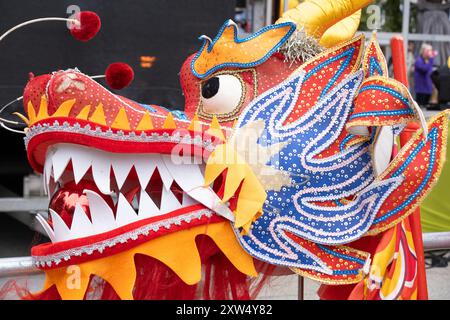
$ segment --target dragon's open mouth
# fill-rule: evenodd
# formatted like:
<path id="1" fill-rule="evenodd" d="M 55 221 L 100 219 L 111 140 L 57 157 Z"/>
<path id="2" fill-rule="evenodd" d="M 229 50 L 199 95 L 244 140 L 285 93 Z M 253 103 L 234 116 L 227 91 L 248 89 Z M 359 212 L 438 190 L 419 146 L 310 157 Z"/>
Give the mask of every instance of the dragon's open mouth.
<path id="1" fill-rule="evenodd" d="M 134 222 L 150 218 L 164 219 L 175 211 L 202 203 L 207 207 L 212 209 L 221 203 L 211 188 L 203 188 L 203 164 L 184 164 L 176 163 L 179 159 L 170 155 L 152 154 L 131 154 L 111 153 L 72 144 L 56 144 L 47 153 L 44 171 L 45 184 L 51 200 L 49 209 L 52 228 L 45 224 L 46 230 L 53 242 L 69 240 L 89 236 L 122 227 Z"/>

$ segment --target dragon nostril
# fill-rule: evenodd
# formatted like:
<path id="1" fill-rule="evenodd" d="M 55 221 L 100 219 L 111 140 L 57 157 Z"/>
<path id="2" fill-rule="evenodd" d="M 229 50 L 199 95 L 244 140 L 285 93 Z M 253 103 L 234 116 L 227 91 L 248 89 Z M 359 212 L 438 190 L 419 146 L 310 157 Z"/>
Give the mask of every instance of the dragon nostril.
<path id="1" fill-rule="evenodd" d="M 214 77 L 212 78 L 207 80 L 202 86 L 202 96 L 206 99 L 212 98 L 213 97 L 218 93 L 220 85 L 220 82 L 218 77 Z"/>

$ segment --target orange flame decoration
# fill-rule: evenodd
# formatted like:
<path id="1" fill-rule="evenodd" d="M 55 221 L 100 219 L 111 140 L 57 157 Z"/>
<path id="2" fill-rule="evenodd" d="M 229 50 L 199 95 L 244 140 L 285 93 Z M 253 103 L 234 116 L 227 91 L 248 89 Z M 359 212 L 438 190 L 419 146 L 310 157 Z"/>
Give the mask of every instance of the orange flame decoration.
<path id="1" fill-rule="evenodd" d="M 195 75 L 200 78 L 204 78 L 221 68 L 228 67 L 238 67 L 242 68 L 255 66 L 264 62 L 289 38 L 295 29 L 295 25 L 291 22 L 287 22 L 274 25 L 270 25 L 264 28 L 247 38 L 243 39 L 238 38 L 236 25 L 232 20 L 228 20 L 221 28 L 216 38 L 213 40 L 206 36 L 199 37 L 205 42 L 197 54 L 192 62 L 192 69 Z"/>

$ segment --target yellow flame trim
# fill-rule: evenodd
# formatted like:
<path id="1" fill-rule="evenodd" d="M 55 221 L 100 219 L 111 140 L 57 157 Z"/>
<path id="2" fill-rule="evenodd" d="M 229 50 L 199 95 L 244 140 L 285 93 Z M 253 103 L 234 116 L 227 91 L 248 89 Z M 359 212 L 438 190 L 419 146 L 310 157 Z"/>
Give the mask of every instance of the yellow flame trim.
<path id="1" fill-rule="evenodd" d="M 91 106 L 89 105 L 88 105 L 84 107 L 79 113 L 76 117 L 76 119 L 83 120 L 87 120 L 88 118 L 88 117 L 90 110 Z"/>
<path id="2" fill-rule="evenodd" d="M 115 129 L 126 130 L 131 130 L 131 129 L 126 112 L 124 108 L 122 107 L 121 107 L 118 112 L 116 117 L 111 126 L 111 127 Z"/>
<path id="3" fill-rule="evenodd" d="M 76 101 L 76 99 L 71 99 L 62 103 L 55 112 L 52 116 L 53 117 L 68 117 Z"/>
<path id="4" fill-rule="evenodd" d="M 199 121 L 199 118 L 197 113 L 195 113 L 193 118 L 188 128 L 188 130 L 197 132 L 201 132 L 202 129 L 201 124 Z"/>
<path id="5" fill-rule="evenodd" d="M 39 109 L 37 116 L 35 121 L 37 122 L 38 121 L 49 118 L 48 111 L 48 104 L 45 96 L 44 94 L 41 98 Z"/>
<path id="6" fill-rule="evenodd" d="M 210 185 L 223 172 L 227 169 L 227 174 L 225 182 L 225 188 L 223 202 L 229 201 L 232 196 L 234 196 L 240 186 L 241 188 L 238 197 L 237 206 L 234 211 L 236 218 L 234 224 L 236 228 L 243 228 L 243 233 L 248 233 L 252 222 L 262 214 L 262 207 L 267 196 L 266 192 L 251 168 L 237 152 L 233 144 L 222 144 L 215 149 L 208 159 L 205 171 L 205 184 Z"/>
<path id="7" fill-rule="evenodd" d="M 172 113 L 168 113 L 167 118 L 165 120 L 162 128 L 165 129 L 176 129 L 176 124 L 173 117 Z"/>
<path id="8" fill-rule="evenodd" d="M 219 139 L 224 140 L 225 140 L 225 137 L 217 117 L 214 115 L 210 124 L 210 126 L 206 133 L 212 136 L 218 137 Z"/>
<path id="9" fill-rule="evenodd" d="M 106 120 L 102 103 L 99 103 L 99 104 L 95 109 L 93 113 L 89 119 L 89 121 L 91 121 L 98 124 L 107 126 L 106 125 Z"/>
<path id="10" fill-rule="evenodd" d="M 150 130 L 154 128 L 153 124 L 152 119 L 149 112 L 147 110 L 144 115 L 141 119 L 136 129 L 137 130 L 145 131 L 146 130 Z"/>
<path id="11" fill-rule="evenodd" d="M 244 274 L 251 276 L 258 276 L 253 262 L 253 258 L 239 245 L 231 226 L 228 222 L 221 222 L 196 227 L 166 235 L 147 242 L 121 253 L 107 257 L 79 264 L 70 269 L 70 266 L 46 271 L 45 290 L 55 285 L 63 300 L 84 299 L 91 275 L 97 275 L 109 283 L 121 299 L 134 299 L 132 294 L 136 276 L 136 269 L 133 257 L 137 254 L 143 254 L 158 259 L 174 271 L 186 284 L 191 285 L 198 283 L 201 279 L 201 259 L 195 241 L 196 236 L 203 234 L 209 236 L 235 267 Z M 71 282 L 74 275 L 73 271 L 79 272 L 79 286 L 74 287 Z"/>
<path id="12" fill-rule="evenodd" d="M 29 119 L 29 123 L 32 124 L 36 122 L 36 115 L 35 110 L 33 104 L 29 100 L 27 107 L 27 112 Z"/>

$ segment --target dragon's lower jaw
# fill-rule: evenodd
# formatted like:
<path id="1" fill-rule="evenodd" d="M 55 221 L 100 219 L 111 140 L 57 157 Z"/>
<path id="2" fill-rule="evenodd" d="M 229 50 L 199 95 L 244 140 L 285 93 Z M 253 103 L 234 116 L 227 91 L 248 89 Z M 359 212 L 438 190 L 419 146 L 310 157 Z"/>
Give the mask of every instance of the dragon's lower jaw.
<path id="1" fill-rule="evenodd" d="M 190 228 L 227 221 L 219 214 L 229 211 L 212 188 L 204 185 L 204 165 L 190 162 L 196 160 L 173 156 L 169 154 L 148 154 L 112 153 L 78 145 L 61 143 L 51 146 L 47 151 L 43 173 L 45 187 L 51 199 L 49 209 L 49 221 L 38 215 L 38 219 L 53 242 L 34 247 L 32 252 L 38 266 L 42 268 L 55 268 L 70 263 L 86 261 L 99 256 L 111 255 L 160 237 Z"/>

